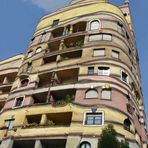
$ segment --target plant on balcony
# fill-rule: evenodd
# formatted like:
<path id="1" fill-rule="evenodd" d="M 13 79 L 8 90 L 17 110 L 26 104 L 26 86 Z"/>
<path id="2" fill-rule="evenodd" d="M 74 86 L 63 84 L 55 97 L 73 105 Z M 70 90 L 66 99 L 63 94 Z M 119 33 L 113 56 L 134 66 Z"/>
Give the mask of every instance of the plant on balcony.
<path id="1" fill-rule="evenodd" d="M 24 125 L 23 127 L 26 128 L 37 127 L 38 125 L 38 123 L 32 122 L 34 123 L 29 123 Z"/>
<path id="2" fill-rule="evenodd" d="M 71 103 L 74 97 L 74 96 L 67 94 L 65 98 L 65 102 L 67 103 Z"/>
<path id="3" fill-rule="evenodd" d="M 47 123 L 48 126 L 54 126 L 55 124 L 52 120 L 48 120 Z"/>
<path id="4" fill-rule="evenodd" d="M 131 114 L 133 114 L 135 110 L 135 108 L 129 103 L 127 103 L 127 111 Z"/>
<path id="5" fill-rule="evenodd" d="M 82 47 L 84 43 L 83 44 L 83 40 L 78 41 L 76 43 L 76 47 Z"/>

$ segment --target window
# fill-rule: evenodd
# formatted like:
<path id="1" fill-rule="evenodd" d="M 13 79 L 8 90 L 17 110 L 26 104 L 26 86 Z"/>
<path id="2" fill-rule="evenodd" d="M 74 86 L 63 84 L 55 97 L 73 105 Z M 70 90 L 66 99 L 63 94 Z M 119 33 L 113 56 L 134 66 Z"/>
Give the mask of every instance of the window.
<path id="1" fill-rule="evenodd" d="M 17 107 L 21 107 L 23 104 L 24 97 L 19 97 L 21 98 L 16 98 L 15 101 L 14 107 L 17 108 Z"/>
<path id="2" fill-rule="evenodd" d="M 95 35 L 90 35 L 89 37 L 89 41 L 97 41 L 102 40 L 102 34 L 93 34 Z"/>
<path id="3" fill-rule="evenodd" d="M 110 34 L 93 34 L 95 35 L 90 35 L 89 37 L 89 41 L 101 41 L 99 40 L 111 41 L 112 39 L 112 35 Z"/>
<path id="4" fill-rule="evenodd" d="M 111 41 L 112 40 L 112 36 L 109 34 L 103 34 L 103 40 L 107 41 Z"/>
<path id="5" fill-rule="evenodd" d="M 91 148 L 91 144 L 89 142 L 85 141 L 80 144 L 80 148 Z"/>
<path id="6" fill-rule="evenodd" d="M 108 76 L 110 73 L 110 68 L 108 67 L 98 67 L 98 75 L 103 75 Z"/>
<path id="7" fill-rule="evenodd" d="M 92 98 L 98 98 L 98 91 L 95 89 L 90 89 L 86 91 L 85 98 L 88 99 L 92 99 L 90 98 L 94 99 Z"/>
<path id="8" fill-rule="evenodd" d="M 93 56 L 104 56 L 105 54 L 105 49 L 94 49 L 93 54 Z"/>
<path id="9" fill-rule="evenodd" d="M 119 59 L 119 52 L 112 50 L 112 57 L 118 59 Z"/>
<path id="10" fill-rule="evenodd" d="M 45 41 L 47 33 L 46 35 L 46 32 L 44 32 L 41 36 L 41 40 L 40 41 L 41 43 Z"/>
<path id="11" fill-rule="evenodd" d="M 29 81 L 29 79 L 25 79 L 21 80 L 21 86 L 19 87 L 26 87 L 28 85 Z"/>
<path id="12" fill-rule="evenodd" d="M 59 19 L 55 20 L 54 19 L 52 26 L 57 26 L 59 23 Z"/>
<path id="13" fill-rule="evenodd" d="M 94 67 L 88 67 L 88 75 L 93 75 L 94 73 Z"/>
<path id="14" fill-rule="evenodd" d="M 124 120 L 124 124 L 123 125 L 124 129 L 130 131 L 131 122 L 128 118 Z"/>
<path id="15" fill-rule="evenodd" d="M 5 120 L 5 127 L 7 127 L 7 129 L 12 129 L 14 124 L 14 120 L 15 120 L 14 116 L 12 116 L 11 119 L 9 119 Z"/>
<path id="16" fill-rule="evenodd" d="M 109 89 L 103 89 L 101 95 L 101 99 L 110 100 L 111 98 L 111 90 Z"/>
<path id="17" fill-rule="evenodd" d="M 90 30 L 95 30 L 100 29 L 101 26 L 99 21 L 97 20 L 93 21 L 92 21 L 90 25 Z"/>
<path id="18" fill-rule="evenodd" d="M 117 22 L 117 31 L 121 34 L 123 34 L 123 24 L 119 22 Z"/>
<path id="19" fill-rule="evenodd" d="M 104 113 L 100 112 L 96 112 L 98 113 L 86 113 L 85 122 L 84 124 L 87 125 L 103 125 L 103 116 L 102 118 L 103 115 L 102 114 Z"/>
<path id="20" fill-rule="evenodd" d="M 38 53 L 42 51 L 42 48 L 40 47 L 36 49 L 36 53 Z"/>
<path id="21" fill-rule="evenodd" d="M 123 81 L 128 83 L 128 75 L 124 72 L 122 70 L 121 78 Z"/>
<path id="22" fill-rule="evenodd" d="M 28 52 L 27 58 L 28 58 L 32 57 L 33 53 L 33 51 L 29 51 L 31 52 Z"/>

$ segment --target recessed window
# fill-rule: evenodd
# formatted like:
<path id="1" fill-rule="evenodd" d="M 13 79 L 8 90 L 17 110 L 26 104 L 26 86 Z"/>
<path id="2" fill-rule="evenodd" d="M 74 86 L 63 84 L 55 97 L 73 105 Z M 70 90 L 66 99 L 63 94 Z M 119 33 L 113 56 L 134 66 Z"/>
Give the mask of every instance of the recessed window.
<path id="1" fill-rule="evenodd" d="M 118 59 L 119 59 L 119 52 L 118 52 L 114 50 L 112 50 L 112 57 Z"/>
<path id="2" fill-rule="evenodd" d="M 100 40 L 111 41 L 112 39 L 112 35 L 110 34 L 94 34 L 89 36 L 89 41 L 102 41 Z"/>
<path id="3" fill-rule="evenodd" d="M 102 112 L 98 112 L 96 113 L 86 113 L 85 119 L 85 123 L 83 124 L 88 125 L 103 125 L 103 113 Z"/>
<path id="4" fill-rule="evenodd" d="M 124 72 L 122 70 L 121 77 L 121 78 L 123 81 L 128 83 L 128 75 Z"/>
<path id="5" fill-rule="evenodd" d="M 84 141 L 80 144 L 80 148 L 91 148 L 91 144 L 89 142 L 85 141 Z"/>
<path id="6" fill-rule="evenodd" d="M 123 32 L 124 28 L 123 29 L 123 24 L 119 22 L 117 22 L 117 31 L 121 34 L 125 33 Z"/>
<path id="7" fill-rule="evenodd" d="M 21 107 L 23 104 L 24 97 L 19 97 L 21 98 L 16 98 L 15 101 L 14 107 L 17 108 L 17 107 Z"/>
<path id="8" fill-rule="evenodd" d="M 31 52 L 28 52 L 27 58 L 28 58 L 32 57 L 33 53 L 33 51 L 29 51 Z"/>
<path id="9" fill-rule="evenodd" d="M 100 29 L 101 26 L 99 21 L 97 20 L 95 20 L 91 22 L 90 26 L 90 30 L 96 30 Z"/>
<path id="10" fill-rule="evenodd" d="M 105 54 L 105 49 L 101 49 L 103 48 L 99 49 L 94 49 L 93 52 L 93 56 L 104 56 Z"/>
<path id="11" fill-rule="evenodd" d="M 40 47 L 36 49 L 36 53 L 38 53 L 42 51 L 42 48 Z"/>
<path id="12" fill-rule="evenodd" d="M 93 75 L 94 73 L 94 67 L 88 67 L 88 75 Z"/>
<path id="13" fill-rule="evenodd" d="M 101 93 L 101 99 L 110 100 L 111 98 L 111 89 L 103 89 Z"/>
<path id="14" fill-rule="evenodd" d="M 25 79 L 21 80 L 21 86 L 19 87 L 26 87 L 28 85 L 29 81 L 29 79 Z"/>
<path id="15" fill-rule="evenodd" d="M 123 125 L 124 129 L 130 131 L 131 121 L 127 118 L 126 120 L 125 118 Z"/>
<path id="16" fill-rule="evenodd" d="M 11 119 L 9 119 L 5 120 L 5 127 L 10 130 L 13 128 L 15 118 L 14 117 L 13 115 Z"/>
<path id="17" fill-rule="evenodd" d="M 54 19 L 52 26 L 57 26 L 59 23 L 59 19 L 55 20 Z"/>
<path id="18" fill-rule="evenodd" d="M 46 38 L 46 34 L 47 35 L 45 31 L 41 36 L 41 38 L 40 43 L 44 42 Z"/>
<path id="19" fill-rule="evenodd" d="M 95 89 L 90 89 L 86 91 L 85 98 L 88 99 L 98 98 L 98 91 Z"/>
<path id="20" fill-rule="evenodd" d="M 110 73 L 110 68 L 108 67 L 98 67 L 98 75 L 101 76 L 101 75 L 108 76 Z"/>

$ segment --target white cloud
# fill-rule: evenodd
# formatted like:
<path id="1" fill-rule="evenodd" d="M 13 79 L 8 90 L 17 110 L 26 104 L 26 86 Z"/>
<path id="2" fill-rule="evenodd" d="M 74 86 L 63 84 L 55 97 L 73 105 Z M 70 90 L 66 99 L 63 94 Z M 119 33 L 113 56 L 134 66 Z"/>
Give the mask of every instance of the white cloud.
<path id="1" fill-rule="evenodd" d="M 22 0 L 25 2 L 30 2 L 35 5 L 44 10 L 48 12 L 50 11 L 54 11 L 54 10 L 59 8 L 67 4 L 70 0 Z"/>

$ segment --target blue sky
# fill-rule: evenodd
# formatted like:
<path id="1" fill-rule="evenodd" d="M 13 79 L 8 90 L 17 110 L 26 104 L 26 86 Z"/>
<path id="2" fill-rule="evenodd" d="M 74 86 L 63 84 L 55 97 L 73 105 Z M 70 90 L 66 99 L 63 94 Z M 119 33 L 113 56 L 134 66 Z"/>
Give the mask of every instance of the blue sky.
<path id="1" fill-rule="evenodd" d="M 10 57 L 17 54 L 25 52 L 25 51 L 32 36 L 36 26 L 40 18 L 46 14 L 47 14 L 63 6 L 67 5 L 70 0 L 0 0 L 0 54 L 0 60 Z M 148 28 L 147 30 L 148 22 L 148 1 L 146 0 L 131 0 L 130 2 L 135 30 L 136 39 L 137 43 L 137 46 L 139 53 L 141 72 L 143 85 L 143 89 L 145 101 L 145 105 L 147 117 L 147 124 L 148 122 L 148 93 L 147 89 L 148 79 L 148 71 L 146 68 L 146 64 L 148 64 L 148 51 L 147 47 L 148 37 Z M 124 0 L 109 0 L 112 4 L 120 5 L 124 3 Z"/>

